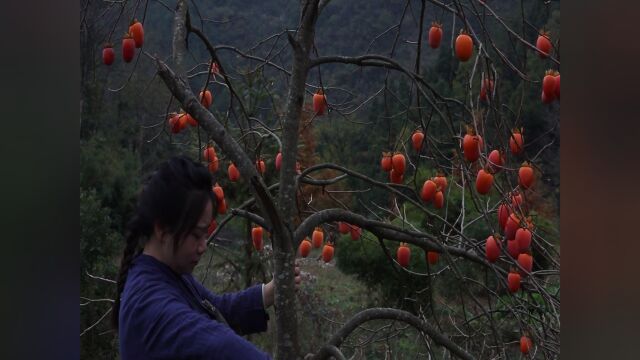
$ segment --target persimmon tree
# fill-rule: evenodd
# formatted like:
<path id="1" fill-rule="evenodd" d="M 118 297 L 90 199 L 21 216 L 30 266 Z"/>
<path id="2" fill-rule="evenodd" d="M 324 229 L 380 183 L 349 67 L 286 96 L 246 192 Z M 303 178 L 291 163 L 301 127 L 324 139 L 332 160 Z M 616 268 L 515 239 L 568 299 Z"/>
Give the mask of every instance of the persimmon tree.
<path id="1" fill-rule="evenodd" d="M 215 14 L 202 14 L 195 3 L 179 0 L 173 4 L 158 1 L 153 11 L 170 13 L 171 22 L 146 28 L 149 1 L 110 2 L 98 19 L 105 25 L 102 67 L 126 61 L 129 75 L 118 91 L 137 78 L 132 74 L 153 72 L 151 81 L 160 79 L 170 94 L 157 123 L 144 125 L 150 142 L 163 136 L 189 150 L 210 169 L 217 182 L 218 216 L 210 228 L 212 244 L 226 224 L 238 217 L 249 220 L 246 244 L 248 253 L 272 246 L 269 262 L 276 283 L 275 318 L 278 359 L 298 359 L 310 350 L 314 359 L 345 358 L 340 348 L 353 332 L 374 320 L 390 320 L 415 328 L 432 354 L 431 343 L 442 347 L 450 358 L 508 358 L 515 348 L 530 357 L 559 357 L 559 255 L 556 243 L 536 226 L 536 199 L 549 192 L 541 159 L 553 142 L 542 144 L 546 137 L 529 138 L 521 116 L 527 107 L 545 107 L 547 116 L 558 116 L 560 94 L 559 39 L 542 26 L 527 18 L 524 0 L 518 20 L 505 19 L 490 1 L 404 1 L 397 4 L 397 22 L 380 34 L 372 34 L 369 49 L 357 55 L 326 54 L 320 45 L 317 24 L 324 14 L 342 3 L 320 0 L 301 0 L 295 27 L 264 35 L 263 40 L 248 50 L 221 43 L 204 26 Z M 330 261 L 350 241 L 371 241 L 383 251 L 389 270 L 417 278 L 434 278 L 446 272 L 455 283 L 464 315 L 461 319 L 438 318 L 437 314 L 384 307 L 367 308 L 350 319 L 320 348 L 301 350 L 293 271 L 295 259 L 322 245 L 322 261 Z M 369 165 L 375 176 L 348 167 L 341 158 L 314 164 L 298 150 L 313 125 L 329 120 L 353 123 L 363 133 L 387 133 L 386 149 Z M 445 95 L 433 80 L 439 74 L 425 74 L 426 52 L 451 53 L 451 63 L 458 65 L 459 91 Z M 339 67 L 368 73 L 375 89 L 370 95 L 356 94 L 327 73 Z M 374 100 L 384 104 L 383 125 L 361 124 L 359 116 Z M 170 27 L 172 36 L 164 52 L 149 46 L 144 36 L 152 36 L 157 26 Z M 382 205 L 362 195 L 356 208 L 353 201 L 361 186 L 383 193 L 388 204 Z M 225 192 L 242 185 L 248 189 L 240 205 L 227 207 Z M 244 86 L 257 79 L 276 84 L 253 93 Z M 470 277 L 464 269 L 467 263 L 483 270 L 485 278 Z M 409 94 L 397 92 L 390 83 L 399 79 L 408 85 Z M 426 264 L 426 273 L 412 270 L 416 257 Z M 517 78 L 518 88 L 505 85 L 504 76 Z M 275 182 L 267 183 L 265 172 L 276 169 Z M 419 214 L 426 221 L 416 224 L 406 211 Z M 513 92 L 519 93 L 515 108 L 502 98 L 513 98 Z M 479 235 L 470 230 L 479 223 L 488 231 Z M 533 101 L 527 95 L 532 88 L 542 94 Z M 518 331 L 518 345 L 504 331 Z M 399 126 L 392 119 L 399 115 L 406 118 Z M 534 5 L 548 8 L 554 4 L 540 2 Z M 414 38 L 405 38 L 407 26 Z M 548 130 L 557 130 L 557 119 Z M 400 45 L 408 55 L 400 55 Z M 124 29 L 122 19 L 130 20 Z"/>

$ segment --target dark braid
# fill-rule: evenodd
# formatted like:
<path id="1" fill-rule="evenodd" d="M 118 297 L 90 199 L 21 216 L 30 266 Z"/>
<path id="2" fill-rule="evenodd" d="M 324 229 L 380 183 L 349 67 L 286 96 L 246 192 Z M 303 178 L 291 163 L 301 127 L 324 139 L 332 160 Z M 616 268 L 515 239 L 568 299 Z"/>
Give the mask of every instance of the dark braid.
<path id="1" fill-rule="evenodd" d="M 145 243 L 153 233 L 155 223 L 165 227 L 177 240 L 173 243 L 176 252 L 180 242 L 196 225 L 207 201 L 211 201 L 214 209 L 217 205 L 212 189 L 212 179 L 208 171 L 204 166 L 185 157 L 174 157 L 165 162 L 150 176 L 146 179 L 145 184 L 139 196 L 135 214 L 127 226 L 126 244 L 121 261 L 117 282 L 117 291 L 111 317 L 112 326 L 117 333 L 119 325 L 120 298 L 125 286 L 129 269 L 134 259 L 140 254 Z"/>
<path id="2" fill-rule="evenodd" d="M 117 291 L 111 315 L 111 326 L 118 332 L 119 320 L 120 298 L 123 291 L 129 268 L 134 258 L 141 251 L 139 240 L 142 234 L 146 232 L 141 229 L 142 222 L 138 219 L 141 219 L 137 216 L 128 224 L 129 232 L 126 238 L 126 243 L 123 255 L 121 261 L 117 281 Z"/>

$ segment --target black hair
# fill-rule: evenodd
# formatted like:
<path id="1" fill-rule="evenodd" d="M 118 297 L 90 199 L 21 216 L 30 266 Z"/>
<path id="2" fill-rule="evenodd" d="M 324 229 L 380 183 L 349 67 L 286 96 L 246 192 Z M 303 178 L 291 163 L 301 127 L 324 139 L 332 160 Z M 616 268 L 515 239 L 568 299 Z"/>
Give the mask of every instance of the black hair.
<path id="1" fill-rule="evenodd" d="M 180 242 L 193 230 L 206 206 L 208 200 L 212 202 L 214 212 L 217 206 L 216 199 L 212 191 L 212 178 L 209 172 L 203 165 L 183 156 L 171 158 L 160 165 L 158 169 L 147 178 L 138 198 L 137 206 L 132 218 L 127 225 L 126 243 L 121 261 L 117 282 L 117 290 L 111 317 L 112 326 L 118 333 L 119 319 L 120 297 L 124 288 L 129 268 L 132 262 L 141 252 L 144 245 L 152 234 L 156 223 L 165 229 L 174 236 L 174 253 L 178 248 Z"/>

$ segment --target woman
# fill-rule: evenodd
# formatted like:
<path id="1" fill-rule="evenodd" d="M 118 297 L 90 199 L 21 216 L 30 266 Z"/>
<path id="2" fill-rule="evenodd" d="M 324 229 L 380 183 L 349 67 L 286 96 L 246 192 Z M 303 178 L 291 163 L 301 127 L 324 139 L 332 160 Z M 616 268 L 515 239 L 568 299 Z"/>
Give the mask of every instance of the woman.
<path id="1" fill-rule="evenodd" d="M 214 295 L 190 275 L 206 249 L 207 231 L 216 207 L 211 176 L 205 167 L 184 157 L 176 157 L 165 162 L 147 181 L 139 197 L 136 211 L 128 226 L 128 232 L 117 283 L 117 294 L 112 313 L 112 321 L 119 334 L 121 359 L 268 359 L 268 355 L 240 336 L 267 330 L 268 316 L 265 309 L 274 303 L 274 283 L 256 285 L 234 294 Z M 299 270 L 296 266 L 296 284 L 300 283 Z"/>

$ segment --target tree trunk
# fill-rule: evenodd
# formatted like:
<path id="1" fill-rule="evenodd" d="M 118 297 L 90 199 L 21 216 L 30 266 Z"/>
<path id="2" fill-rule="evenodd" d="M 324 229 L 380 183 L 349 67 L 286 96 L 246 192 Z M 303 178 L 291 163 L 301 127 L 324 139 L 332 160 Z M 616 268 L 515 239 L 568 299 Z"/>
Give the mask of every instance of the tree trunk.
<path id="1" fill-rule="evenodd" d="M 315 23 L 317 18 L 318 0 L 302 1 L 301 20 L 301 25 L 295 39 L 289 35 L 289 40 L 293 48 L 294 56 L 289 87 L 283 133 L 282 166 L 280 172 L 279 202 L 278 206 L 285 228 L 283 232 L 283 237 L 276 236 L 274 240 L 275 278 L 275 306 L 277 333 L 277 346 L 276 359 L 294 359 L 299 357 L 298 327 L 296 309 L 296 303 L 294 279 L 295 244 L 293 244 L 293 209 L 295 208 L 296 178 L 295 168 L 300 118 L 304 101 L 305 84 L 308 72 L 309 56 L 313 41 Z"/>
<path id="2" fill-rule="evenodd" d="M 172 59 L 175 71 L 178 77 L 186 79 L 185 75 L 184 60 L 184 56 L 186 52 L 186 39 L 187 31 L 186 20 L 188 8 L 188 3 L 184 0 L 178 0 L 174 17 L 174 23 L 172 45 Z"/>

